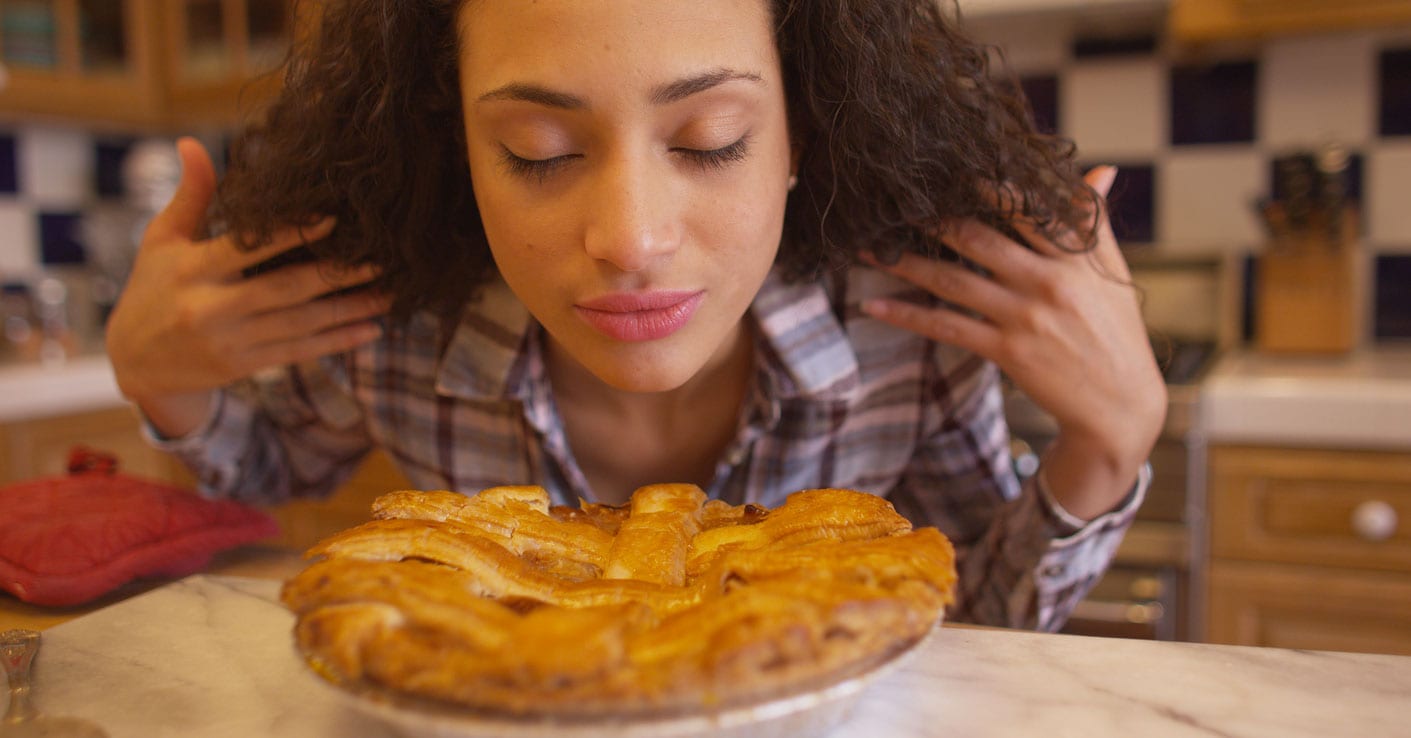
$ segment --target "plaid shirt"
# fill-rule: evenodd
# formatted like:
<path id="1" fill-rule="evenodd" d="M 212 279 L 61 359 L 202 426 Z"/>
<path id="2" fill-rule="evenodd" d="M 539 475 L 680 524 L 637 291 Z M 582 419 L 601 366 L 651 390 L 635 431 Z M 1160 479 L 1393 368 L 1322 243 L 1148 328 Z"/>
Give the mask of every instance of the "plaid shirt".
<path id="1" fill-rule="evenodd" d="M 871 320 L 857 308 L 866 298 L 888 296 L 924 302 L 929 296 L 880 272 L 861 269 L 823 281 L 789 284 L 771 274 L 751 307 L 757 345 L 754 390 L 742 407 L 736 435 L 719 460 L 707 494 L 730 502 L 778 506 L 793 490 L 843 486 L 883 495 L 917 525 L 936 525 L 957 547 L 960 590 L 950 620 L 1055 630 L 1107 567 L 1145 492 L 1148 469 L 1119 508 L 1079 528 L 1033 480 L 1021 486 L 1011 467 L 998 370 L 983 358 Z M 595 498 L 569 447 L 545 372 L 541 329 L 507 287 L 497 283 L 455 321 L 422 314 L 376 343 L 336 357 L 262 374 L 223 392 L 207 427 L 181 439 L 151 441 L 181 457 L 198 474 L 204 493 L 265 504 L 332 491 L 374 445 L 386 450 L 416 487 L 471 492 L 499 484 L 540 484 L 562 505 Z"/>

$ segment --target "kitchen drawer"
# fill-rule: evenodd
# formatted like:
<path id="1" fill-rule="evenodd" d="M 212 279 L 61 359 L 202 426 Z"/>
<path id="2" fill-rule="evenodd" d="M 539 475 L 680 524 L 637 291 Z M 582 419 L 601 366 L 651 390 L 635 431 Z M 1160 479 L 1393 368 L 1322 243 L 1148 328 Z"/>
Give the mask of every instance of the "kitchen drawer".
<path id="1" fill-rule="evenodd" d="M 1218 447 L 1211 450 L 1209 515 L 1212 554 L 1215 558 L 1250 560 L 1395 571 L 1411 574 L 1411 454 L 1331 450 Z"/>
<path id="2" fill-rule="evenodd" d="M 1218 562 L 1210 572 L 1211 605 L 1208 620 L 1208 637 L 1211 642 L 1285 648 L 1411 655 L 1411 576 L 1376 572 L 1352 572 L 1334 569 L 1237 562 Z"/>

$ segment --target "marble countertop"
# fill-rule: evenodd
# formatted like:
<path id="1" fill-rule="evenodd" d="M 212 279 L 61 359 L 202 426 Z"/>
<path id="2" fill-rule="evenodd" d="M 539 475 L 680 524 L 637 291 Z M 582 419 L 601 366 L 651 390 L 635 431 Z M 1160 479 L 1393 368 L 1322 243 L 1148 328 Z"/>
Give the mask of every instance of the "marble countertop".
<path id="1" fill-rule="evenodd" d="M 1223 357 L 1201 386 L 1201 424 L 1210 442 L 1400 450 L 1411 449 L 1411 347 L 1382 347 L 1361 350 L 1345 356 L 1275 356 L 1239 351 Z"/>
<path id="2" fill-rule="evenodd" d="M 832 738 L 951 736 L 1360 736 L 1411 736 L 1406 707 L 1411 697 L 1411 657 L 1383 656 L 1106 639 L 1002 630 L 946 627 L 938 630 L 920 650 L 863 694 L 850 718 L 827 734 Z M 197 574 L 47 629 L 36 663 L 34 699 L 41 713 L 95 720 L 114 738 L 388 737 L 396 735 L 389 727 L 351 710 L 298 662 L 291 645 L 292 616 L 277 603 L 278 580 Z"/>

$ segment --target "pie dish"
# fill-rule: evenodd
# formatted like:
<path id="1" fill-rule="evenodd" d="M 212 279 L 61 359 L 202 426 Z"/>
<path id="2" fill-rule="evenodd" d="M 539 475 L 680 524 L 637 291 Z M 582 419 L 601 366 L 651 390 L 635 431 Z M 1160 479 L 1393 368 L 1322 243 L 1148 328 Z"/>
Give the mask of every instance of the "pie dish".
<path id="1" fill-rule="evenodd" d="M 730 714 L 741 720 L 791 713 L 827 694 L 839 699 L 912 648 L 936 626 L 951 599 L 955 578 L 952 546 L 936 528 L 915 529 L 881 497 L 851 490 L 819 489 L 796 492 L 775 510 L 711 501 L 694 485 L 665 484 L 643 487 L 622 507 L 585 503 L 577 508 L 550 505 L 547 491 L 537 487 L 494 487 L 471 497 L 442 491 L 393 491 L 374 502 L 373 521 L 335 535 L 309 549 L 310 566 L 285 584 L 280 599 L 296 615 L 295 644 L 314 673 L 383 712 L 498 722 L 504 735 L 508 725 L 644 723 L 663 728 L 706 715 L 718 729 Z"/>

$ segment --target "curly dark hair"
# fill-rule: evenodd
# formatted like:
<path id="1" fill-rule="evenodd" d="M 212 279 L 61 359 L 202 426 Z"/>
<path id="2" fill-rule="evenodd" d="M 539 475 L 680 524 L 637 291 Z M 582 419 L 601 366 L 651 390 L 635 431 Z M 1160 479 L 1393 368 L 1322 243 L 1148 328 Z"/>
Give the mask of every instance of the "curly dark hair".
<path id="1" fill-rule="evenodd" d="M 935 255 L 945 250 L 933 237 L 936 226 L 951 217 L 974 217 L 999 226 L 1017 216 L 1033 221 L 1044 233 L 1079 232 L 1089 243 L 1095 194 L 1079 175 L 1070 141 L 1038 132 L 1015 77 L 990 62 L 995 51 L 967 36 L 955 7 L 942 8 L 935 0 L 768 0 L 772 5 L 793 143 L 800 151 L 798 185 L 788 199 L 778 264 L 789 278 L 807 278 L 854 262 L 858 251 L 870 250 L 889 262 L 906 250 Z M 496 275 L 470 182 L 458 80 L 457 14 L 466 0 L 329 0 L 316 30 L 290 54 L 282 93 L 234 139 L 215 210 L 216 220 L 250 247 L 269 239 L 274 229 L 324 214 L 336 214 L 339 225 L 326 240 L 309 246 L 315 255 L 340 264 L 372 263 L 384 267 L 380 287 L 394 297 L 393 315 L 405 316 L 418 309 L 456 310 Z"/>

